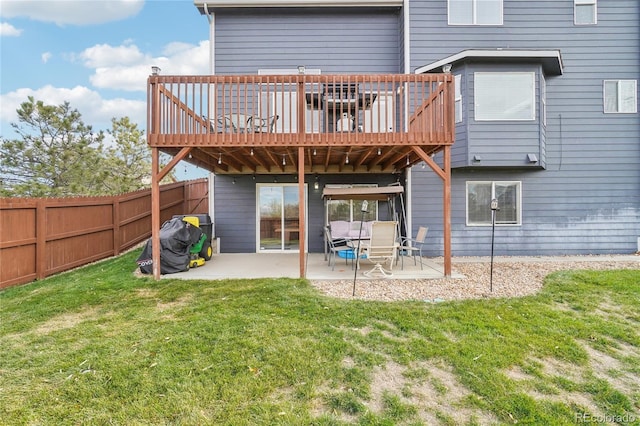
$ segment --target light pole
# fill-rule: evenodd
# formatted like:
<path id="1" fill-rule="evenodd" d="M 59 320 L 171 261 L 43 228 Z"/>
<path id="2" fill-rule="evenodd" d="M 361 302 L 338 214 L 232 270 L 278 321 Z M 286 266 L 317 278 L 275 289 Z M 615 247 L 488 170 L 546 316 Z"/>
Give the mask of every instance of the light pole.
<path id="1" fill-rule="evenodd" d="M 363 220 L 364 222 L 364 216 L 368 211 L 368 200 L 363 200 L 361 208 L 361 217 L 359 234 L 358 239 L 358 243 L 355 255 L 355 267 L 353 287 L 352 296 L 355 296 L 355 290 L 359 259 L 360 251 L 360 246 L 362 230 Z"/>
<path id="2" fill-rule="evenodd" d="M 499 210 L 498 204 L 498 200 L 494 198 L 491 201 L 490 207 L 492 212 L 492 231 L 491 246 L 490 281 L 490 290 L 492 293 L 493 266 L 494 246 L 495 225 L 495 221 L 496 211 Z"/>

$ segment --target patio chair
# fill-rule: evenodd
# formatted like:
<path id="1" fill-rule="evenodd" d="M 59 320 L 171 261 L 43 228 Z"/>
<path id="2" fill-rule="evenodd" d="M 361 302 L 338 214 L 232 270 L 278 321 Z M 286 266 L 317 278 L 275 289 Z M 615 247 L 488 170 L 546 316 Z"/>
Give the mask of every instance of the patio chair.
<path id="1" fill-rule="evenodd" d="M 218 128 L 223 132 L 228 133 L 243 133 L 252 127 L 251 126 L 252 116 L 250 115 L 238 113 L 232 113 L 221 116 L 218 116 L 217 120 L 218 124 Z"/>
<path id="2" fill-rule="evenodd" d="M 362 248 L 362 252 L 367 260 L 375 263 L 372 269 L 362 274 L 371 277 L 377 276 L 384 278 L 392 276 L 392 267 L 396 257 L 397 251 L 399 245 L 397 241 L 397 221 L 374 221 L 371 226 L 370 242 Z M 387 263 L 390 265 L 388 270 L 382 266 Z"/>
<path id="3" fill-rule="evenodd" d="M 335 128 L 335 132 L 349 132 L 355 130 L 355 121 L 354 116 L 347 112 L 343 112 L 341 117 L 337 120 Z"/>
<path id="4" fill-rule="evenodd" d="M 279 117 L 277 114 L 271 116 L 267 118 L 262 118 L 258 116 L 253 116 L 249 117 L 247 124 L 252 131 L 256 133 L 274 133 L 275 129 L 275 124 Z"/>
<path id="5" fill-rule="evenodd" d="M 332 238 L 330 226 L 325 226 L 325 234 L 329 250 L 328 266 L 332 266 L 332 271 L 334 270 L 337 259 L 340 256 L 339 253 L 344 253 L 345 263 L 346 265 L 350 258 L 352 261 L 352 270 L 353 268 L 353 260 L 355 256 L 354 249 L 349 244 L 349 240 L 345 238 L 340 238 L 336 239 Z M 333 266 L 331 262 L 333 256 Z"/>
<path id="6" fill-rule="evenodd" d="M 219 131 L 227 133 L 273 133 L 275 129 L 275 123 L 279 117 L 278 115 L 274 115 L 267 118 L 262 118 L 258 116 L 238 113 L 232 113 L 217 117 L 217 123 Z"/>
<path id="7" fill-rule="evenodd" d="M 401 264 L 402 270 L 404 267 L 404 255 L 411 255 L 414 260 L 414 265 L 417 265 L 416 258 L 417 254 L 420 260 L 421 270 L 423 269 L 422 249 L 425 243 L 426 236 L 428 231 L 428 227 L 423 227 L 419 227 L 415 240 L 409 237 L 401 237 L 399 251 L 401 255 Z"/>

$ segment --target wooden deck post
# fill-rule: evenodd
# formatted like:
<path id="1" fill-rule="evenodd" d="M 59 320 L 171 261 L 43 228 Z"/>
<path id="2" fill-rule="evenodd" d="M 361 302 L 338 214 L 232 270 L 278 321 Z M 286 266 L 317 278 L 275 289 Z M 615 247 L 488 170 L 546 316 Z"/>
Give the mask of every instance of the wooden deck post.
<path id="1" fill-rule="evenodd" d="M 444 273 L 445 277 L 451 277 L 452 269 L 452 265 L 451 258 L 452 254 L 451 245 L 451 146 L 445 146 L 443 151 L 444 163 L 443 172 L 444 170 L 443 189 L 443 223 L 444 239 Z"/>
<path id="2" fill-rule="evenodd" d="M 306 255 L 307 257 L 306 248 L 306 223 L 305 219 L 306 215 L 305 180 L 304 161 L 304 147 L 298 147 L 298 160 L 299 192 L 298 196 L 299 200 L 299 231 L 300 273 L 300 278 L 306 278 Z"/>
<path id="3" fill-rule="evenodd" d="M 153 275 L 155 280 L 159 280 L 161 271 L 160 266 L 160 214 L 159 167 L 159 149 L 154 147 L 152 150 L 152 174 L 151 203 L 152 251 Z"/>
<path id="4" fill-rule="evenodd" d="M 305 217 L 306 215 L 305 180 L 304 153 L 304 147 L 298 147 L 298 183 L 299 215 L 299 254 L 300 278 L 306 278 L 306 232 L 305 233 L 306 225 Z M 305 106 L 305 85 L 304 78 L 302 75 L 298 81 L 297 96 L 297 130 L 300 138 L 306 129 L 305 116 L 306 107 Z"/>

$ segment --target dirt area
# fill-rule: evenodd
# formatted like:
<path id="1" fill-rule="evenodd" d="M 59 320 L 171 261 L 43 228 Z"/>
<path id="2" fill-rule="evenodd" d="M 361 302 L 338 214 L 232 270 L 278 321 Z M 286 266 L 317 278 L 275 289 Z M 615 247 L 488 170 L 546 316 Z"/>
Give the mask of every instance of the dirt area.
<path id="1" fill-rule="evenodd" d="M 537 293 L 542 287 L 544 277 L 553 272 L 560 270 L 589 269 L 605 270 L 616 269 L 640 269 L 640 256 L 636 256 L 638 261 L 628 260 L 630 256 L 625 256 L 623 261 L 616 257 L 596 256 L 584 256 L 565 258 L 516 258 L 512 260 L 503 257 L 494 261 L 492 274 L 491 263 L 485 259 L 461 258 L 453 259 L 452 268 L 455 273 L 463 274 L 465 278 L 454 278 L 411 280 L 397 280 L 392 278 L 371 280 L 358 277 L 355 287 L 355 296 L 353 296 L 354 281 L 312 281 L 312 285 L 327 295 L 340 298 L 386 301 L 417 300 L 428 302 L 437 302 L 451 300 L 525 296 Z"/>

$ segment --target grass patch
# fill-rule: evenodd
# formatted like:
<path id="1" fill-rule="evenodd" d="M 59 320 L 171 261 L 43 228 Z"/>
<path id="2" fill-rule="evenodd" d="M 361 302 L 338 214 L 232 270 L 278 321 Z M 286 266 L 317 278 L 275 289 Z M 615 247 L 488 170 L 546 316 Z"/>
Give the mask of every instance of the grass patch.
<path id="1" fill-rule="evenodd" d="M 640 270 L 566 271 L 550 275 L 541 294 L 518 299 L 499 299 L 438 303 L 345 301 L 322 296 L 304 280 L 286 279 L 235 280 L 218 281 L 136 278 L 133 274 L 137 253 L 130 254 L 0 293 L 0 424 L 180 424 L 184 425 L 291 424 L 413 424 L 575 424 L 579 416 L 595 418 L 625 418 L 628 424 L 640 424 Z"/>

